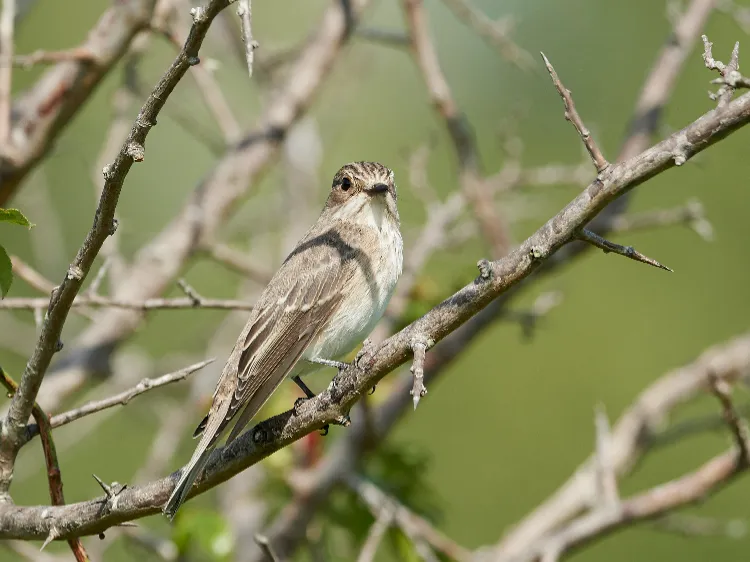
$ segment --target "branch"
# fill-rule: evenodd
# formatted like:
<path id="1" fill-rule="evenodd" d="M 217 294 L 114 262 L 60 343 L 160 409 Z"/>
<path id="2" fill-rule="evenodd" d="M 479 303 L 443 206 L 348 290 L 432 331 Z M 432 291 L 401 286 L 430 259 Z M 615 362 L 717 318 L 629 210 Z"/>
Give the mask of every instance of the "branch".
<path id="1" fill-rule="evenodd" d="M 611 166 L 579 195 L 505 258 L 488 264 L 486 278 L 477 278 L 423 316 L 388 339 L 368 359 L 366 369 L 362 369 L 359 362 L 340 371 L 326 390 L 298 407 L 258 424 L 227 446 L 214 451 L 201 478 L 191 492 L 196 495 L 218 484 L 290 443 L 346 414 L 358 399 L 388 373 L 409 359 L 413 338 L 422 334 L 438 342 L 460 327 L 480 310 L 528 276 L 560 248 L 575 239 L 577 231 L 594 218 L 608 203 L 654 176 L 675 166 L 674 155 L 679 151 L 693 156 L 750 122 L 750 94 L 745 94 L 723 107 L 714 109 L 683 129 L 631 159 Z M 177 474 L 157 481 L 123 490 L 115 504 L 101 499 L 60 507 L 47 508 L 47 517 L 42 518 L 38 507 L 5 506 L 0 512 L 0 538 L 40 538 L 53 524 L 63 531 L 63 537 L 97 533 L 117 523 L 157 512 L 171 493 Z"/>
<path id="2" fill-rule="evenodd" d="M 52 436 L 50 418 L 37 403 L 33 403 L 32 414 L 37 423 L 37 428 L 40 433 L 46 466 L 50 496 L 53 505 L 64 505 L 63 484 L 55 444 Z M 88 562 L 89 558 L 79 538 L 70 538 L 67 542 L 77 562 Z M 0 367 L 0 382 L 12 396 L 18 391 L 18 384 Z M 49 540 L 54 539 L 54 526 L 42 547 L 46 545 Z"/>
<path id="3" fill-rule="evenodd" d="M 563 85 L 554 69 L 544 53 L 541 53 L 542 58 L 556 88 L 563 101 L 565 108 L 565 119 L 572 123 L 582 140 L 593 162 L 598 173 L 604 171 L 609 165 L 598 146 L 585 126 L 576 109 L 570 91 Z"/>
<path id="4" fill-rule="evenodd" d="M 511 247 L 511 243 L 507 225 L 497 214 L 492 195 L 480 170 L 479 157 L 473 131 L 467 119 L 460 111 L 453 97 L 445 77 L 440 67 L 435 48 L 427 26 L 427 20 L 422 0 L 403 0 L 414 56 L 421 72 L 434 106 L 442 119 L 450 135 L 459 164 L 459 180 L 462 193 L 471 206 L 481 231 L 491 250 L 493 258 L 497 259 L 508 253 Z"/>
<path id="5" fill-rule="evenodd" d="M 529 53 L 518 46 L 510 37 L 513 21 L 509 18 L 493 21 L 480 11 L 471 5 L 469 0 L 442 0 L 450 8 L 458 19 L 462 20 L 474 30 L 477 34 L 485 39 L 498 50 L 501 56 L 507 61 L 515 65 L 522 70 L 527 70 L 533 66 L 533 58 Z"/>
<path id="6" fill-rule="evenodd" d="M 346 23 L 339 0 L 332 0 L 319 26 L 290 68 L 287 80 L 278 89 L 258 119 L 259 125 L 231 148 L 188 197 L 174 219 L 148 243 L 138 251 L 125 276 L 119 282 L 112 298 L 139 302 L 157 296 L 170 287 L 188 262 L 207 242 L 216 240 L 218 232 L 246 197 L 258 186 L 261 178 L 277 158 L 281 141 L 286 133 L 306 112 L 347 42 Z M 114 351 L 119 343 L 132 334 L 141 323 L 143 316 L 139 310 L 109 309 L 79 335 L 75 343 L 77 353 L 74 358 L 54 374 L 69 374 L 70 387 L 76 388 L 88 380 L 87 375 L 98 371 L 96 365 L 101 365 L 101 348 L 106 347 L 108 353 Z M 351 0 L 354 15 L 358 18 L 371 0 Z M 49 409 L 49 403 L 59 401 L 63 397 L 57 392 L 54 396 L 46 395 L 39 401 Z"/>
<path id="7" fill-rule="evenodd" d="M 469 562 L 472 557 L 469 551 L 445 536 L 433 527 L 429 522 L 400 503 L 394 498 L 386 494 L 374 484 L 357 475 L 351 475 L 345 481 L 348 487 L 358 494 L 377 520 L 382 512 L 388 513 L 393 520 L 405 533 L 410 538 L 419 541 L 424 541 L 437 551 L 458 562 Z"/>
<path id="8" fill-rule="evenodd" d="M 635 522 L 657 518 L 672 511 L 700 502 L 723 487 L 729 481 L 744 469 L 737 461 L 737 452 L 729 451 L 710 460 L 694 472 L 627 499 L 614 508 L 596 510 L 575 520 L 561 530 L 544 539 L 527 552 L 511 558 L 516 562 L 544 559 L 555 559 L 561 555 Z"/>
<path id="9" fill-rule="evenodd" d="M 716 94 L 710 94 L 711 99 L 718 100 L 718 106 L 726 105 L 732 99 L 737 82 L 743 82 L 742 76 L 738 74 L 739 64 L 739 42 L 736 42 L 730 57 L 730 62 L 726 64 L 713 58 L 712 49 L 713 43 L 710 43 L 706 35 L 702 35 L 704 47 L 703 59 L 706 67 L 710 70 L 717 70 L 721 77 L 720 81 L 723 85 Z"/>
<path id="10" fill-rule="evenodd" d="M 613 243 L 586 229 L 583 229 L 577 233 L 577 238 L 601 249 L 606 253 L 612 252 L 630 259 L 672 272 L 672 269 L 644 255 L 637 251 L 631 246 L 624 246 Z"/>
<path id="11" fill-rule="evenodd" d="M 634 468 L 648 448 L 658 443 L 657 429 L 675 408 L 710 389 L 714 377 L 729 385 L 736 383 L 750 370 L 750 332 L 721 345 L 717 345 L 705 351 L 692 363 L 666 373 L 640 394 L 618 421 L 611 433 L 609 444 L 609 461 L 613 472 L 621 478 Z M 544 502 L 492 550 L 493 560 L 528 560 L 540 552 L 539 546 L 582 511 L 597 504 L 600 473 L 596 456 L 592 455 L 576 471 L 548 500 Z M 627 512 L 625 506 L 629 500 L 623 500 L 618 511 L 614 510 L 614 519 L 608 519 L 616 528 L 627 523 L 617 514 Z M 598 529 L 600 520 L 594 517 Z M 736 452 L 732 456 L 735 461 L 738 457 Z M 712 485 L 719 485 L 718 481 L 712 481 Z"/>
<path id="12" fill-rule="evenodd" d="M 12 476 L 13 467 L 18 450 L 22 443 L 22 435 L 43 379 L 53 355 L 57 351 L 61 333 L 68 313 L 81 286 L 106 238 L 114 233 L 114 212 L 126 177 L 134 162 L 142 161 L 144 157 L 144 143 L 150 129 L 155 125 L 157 117 L 174 88 L 190 67 L 198 63 L 198 51 L 214 17 L 228 4 L 228 0 L 212 0 L 207 8 L 196 8 L 193 27 L 183 49 L 154 89 L 142 108 L 129 135 L 113 163 L 104 169 L 105 183 L 95 216 L 94 223 L 62 283 L 52 295 L 36 348 L 23 373 L 18 391 L 14 395 L 9 409 L 2 426 L 0 449 L 0 494 L 7 494 Z"/>
<path id="13" fill-rule="evenodd" d="M 132 399 L 150 390 L 183 380 L 193 373 L 201 369 L 216 359 L 212 358 L 197 363 L 171 373 L 163 375 L 157 378 L 146 378 L 140 381 L 136 386 L 105 399 L 91 401 L 79 407 L 51 417 L 49 423 L 51 429 L 57 428 L 89 415 L 115 406 L 128 404 Z M 27 426 L 25 441 L 30 440 L 40 432 L 40 426 Z"/>
<path id="14" fill-rule="evenodd" d="M 13 105 L 13 120 L 5 157 L 0 162 L 0 207 L 6 204 L 28 173 L 49 151 L 57 137 L 82 107 L 101 80 L 114 66 L 126 52 L 131 42 L 139 32 L 147 29 L 153 16 L 156 0 L 123 0 L 114 3 L 100 18 L 90 32 L 86 41 L 75 50 L 92 54 L 90 58 L 83 60 L 63 60 L 45 72 L 39 80 L 27 91 L 18 97 Z M 4 69 L 10 70 L 10 65 L 3 65 Z"/>
<path id="15" fill-rule="evenodd" d="M 607 230 L 615 233 L 630 232 L 673 225 L 686 224 L 702 238 L 710 242 L 713 238 L 713 227 L 706 217 L 704 208 L 699 200 L 691 200 L 685 204 L 674 208 L 668 209 L 648 211 L 630 215 L 621 215 L 613 218 L 607 226 Z"/>
<path id="16" fill-rule="evenodd" d="M 242 38 L 245 45 L 245 55 L 249 76 L 252 77 L 253 73 L 254 52 L 259 46 L 257 42 L 253 39 L 252 28 L 252 7 L 251 0 L 239 0 L 238 4 L 237 13 L 240 18 L 242 33 Z"/>
<path id="17" fill-rule="evenodd" d="M 427 394 L 427 390 L 424 384 L 424 366 L 426 351 L 430 346 L 431 342 L 424 337 L 415 337 L 411 343 L 411 349 L 413 353 L 413 363 L 410 370 L 414 380 L 412 389 L 410 393 L 412 397 L 415 411 L 421 398 Z"/>
<path id="18" fill-rule="evenodd" d="M 0 150 L 5 153 L 9 143 L 10 137 L 11 107 L 11 94 L 12 64 L 14 48 L 14 23 L 16 4 L 16 0 L 3 0 L 0 15 Z"/>
<path id="19" fill-rule="evenodd" d="M 413 404 L 409 392 L 412 385 L 412 377 L 401 377 L 390 395 L 371 417 L 375 420 L 371 425 L 355 416 L 353 425 L 320 462 L 312 475 L 305 495 L 299 497 L 279 514 L 270 527 L 269 534 L 272 541 L 289 556 L 305 537 L 304 532 L 316 511 L 326 499 L 334 487 L 358 462 L 366 447 L 375 447 Z M 637 102 L 631 127 L 620 152 L 620 160 L 636 156 L 647 147 L 659 124 L 659 116 L 673 89 L 677 78 L 705 21 L 713 8 L 714 0 L 694 0 L 675 26 L 673 36 L 667 40 L 648 77 Z M 441 342 L 426 359 L 425 380 L 429 382 L 437 379 L 474 338 L 499 318 L 508 315 L 507 302 L 518 293 L 516 286 L 495 300 Z M 553 527 L 580 508 L 589 498 L 580 494 L 552 498 L 549 502 L 559 507 L 547 521 Z M 622 212 L 624 198 L 620 198 L 603 211 L 595 221 L 606 223 Z M 547 265 L 559 265 L 572 255 L 579 255 L 588 245 L 569 246 L 571 252 L 560 251 L 547 261 Z M 523 538 L 535 522 L 533 516 L 508 534 L 508 539 Z M 460 193 L 454 193 L 450 198 L 458 198 L 460 207 L 462 200 Z M 554 271 L 554 267 L 544 267 L 544 273 Z M 262 557 L 253 557 L 255 562 L 265 562 Z M 402 275 L 397 292 L 401 290 L 404 280 Z"/>
<path id="20" fill-rule="evenodd" d="M 195 308 L 226 310 L 252 310 L 253 304 L 245 301 L 226 299 L 213 299 L 201 297 L 197 299 L 191 297 L 169 298 L 155 298 L 142 301 L 129 301 L 98 295 L 78 295 L 71 304 L 72 308 L 91 307 L 113 308 L 146 312 L 150 310 L 165 309 L 173 310 L 182 309 L 197 309 Z M 49 303 L 49 298 L 27 298 L 19 297 L 0 300 L 0 310 L 30 310 L 45 309 Z"/>

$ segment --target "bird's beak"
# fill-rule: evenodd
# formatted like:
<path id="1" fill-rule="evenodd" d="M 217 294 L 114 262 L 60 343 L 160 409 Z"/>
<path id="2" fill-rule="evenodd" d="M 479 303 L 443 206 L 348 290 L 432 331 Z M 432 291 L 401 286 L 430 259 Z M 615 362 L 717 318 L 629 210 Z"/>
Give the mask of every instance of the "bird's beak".
<path id="1" fill-rule="evenodd" d="M 379 183 L 370 187 L 366 190 L 368 194 L 373 195 L 387 193 L 389 190 L 389 186 L 383 183 Z"/>

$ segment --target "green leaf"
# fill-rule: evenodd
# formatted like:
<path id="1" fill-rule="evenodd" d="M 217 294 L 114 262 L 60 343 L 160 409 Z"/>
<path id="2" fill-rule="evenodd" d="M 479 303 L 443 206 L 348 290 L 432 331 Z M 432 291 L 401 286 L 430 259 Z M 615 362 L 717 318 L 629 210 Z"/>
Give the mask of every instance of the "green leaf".
<path id="1" fill-rule="evenodd" d="M 6 222 L 19 225 L 28 227 L 30 229 L 35 225 L 28 220 L 23 214 L 22 212 L 17 209 L 6 209 L 0 208 L 0 222 Z"/>
<path id="2" fill-rule="evenodd" d="M 176 520 L 173 535 L 173 539 L 180 552 L 185 554 L 196 548 L 212 556 L 212 559 L 220 561 L 229 560 L 234 547 L 234 538 L 227 522 L 219 513 L 203 509 L 182 508 Z"/>
<path id="3" fill-rule="evenodd" d="M 0 245 L 0 298 L 4 298 L 7 294 L 12 284 L 12 263 L 7 253 L 4 248 Z"/>

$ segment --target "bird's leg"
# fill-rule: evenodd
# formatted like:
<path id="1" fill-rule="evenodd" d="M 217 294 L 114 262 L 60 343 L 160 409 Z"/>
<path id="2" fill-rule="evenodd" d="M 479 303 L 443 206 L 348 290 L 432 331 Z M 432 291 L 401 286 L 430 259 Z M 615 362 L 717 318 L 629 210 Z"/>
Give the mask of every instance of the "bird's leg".
<path id="1" fill-rule="evenodd" d="M 294 376 L 292 379 L 299 388 L 304 392 L 306 396 L 297 399 L 294 404 L 294 412 L 297 416 L 297 408 L 305 401 L 316 396 L 302 380 L 300 376 Z M 347 416 L 343 421 L 334 421 L 334 425 L 340 425 L 345 426 L 349 425 L 349 420 Z M 329 431 L 329 426 L 327 423 L 322 429 L 321 435 L 326 436 Z"/>

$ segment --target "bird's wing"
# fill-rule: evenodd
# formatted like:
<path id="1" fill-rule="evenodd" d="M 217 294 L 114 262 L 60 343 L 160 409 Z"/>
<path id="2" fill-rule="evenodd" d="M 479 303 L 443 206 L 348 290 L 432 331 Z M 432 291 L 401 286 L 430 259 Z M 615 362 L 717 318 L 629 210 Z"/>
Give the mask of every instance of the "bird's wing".
<path id="1" fill-rule="evenodd" d="M 280 274 L 294 270 L 295 278 L 285 285 L 289 288 L 285 293 L 277 292 L 271 298 L 261 299 L 261 307 L 254 316 L 254 320 L 243 342 L 238 343 L 234 353 L 240 353 L 235 378 L 230 372 L 223 376 L 215 395 L 225 404 L 217 408 L 216 414 L 223 415 L 221 421 L 215 420 L 217 438 L 243 406 L 244 410 L 226 442 L 233 440 L 258 411 L 290 372 L 306 349 L 337 309 L 342 299 L 342 290 L 354 272 L 354 261 L 331 247 L 330 251 L 318 252 L 305 256 L 306 251 L 292 259 L 304 260 L 304 267 L 282 267 Z"/>

